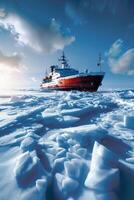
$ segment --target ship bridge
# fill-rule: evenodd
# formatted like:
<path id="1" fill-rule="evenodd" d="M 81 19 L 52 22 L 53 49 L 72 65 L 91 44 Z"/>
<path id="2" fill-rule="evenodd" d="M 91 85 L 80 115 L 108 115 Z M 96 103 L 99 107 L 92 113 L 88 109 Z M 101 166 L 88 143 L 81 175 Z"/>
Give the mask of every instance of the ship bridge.
<path id="1" fill-rule="evenodd" d="M 56 65 L 55 66 L 51 66 L 51 69 L 52 77 L 55 78 L 70 76 L 76 75 L 79 74 L 79 71 L 74 69 L 70 67 L 64 53 L 64 51 L 62 55 L 58 60 L 60 61 L 60 66 Z"/>
<path id="2" fill-rule="evenodd" d="M 59 74 L 61 78 L 62 77 L 66 76 L 64 77 L 69 76 L 76 75 L 80 72 L 72 68 L 63 68 L 65 69 L 61 68 L 55 68 L 55 72 Z"/>

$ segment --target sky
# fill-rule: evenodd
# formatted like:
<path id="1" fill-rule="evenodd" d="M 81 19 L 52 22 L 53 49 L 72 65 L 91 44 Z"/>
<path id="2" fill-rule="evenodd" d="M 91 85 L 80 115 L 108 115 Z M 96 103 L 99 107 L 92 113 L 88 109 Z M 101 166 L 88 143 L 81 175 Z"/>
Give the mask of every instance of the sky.
<path id="1" fill-rule="evenodd" d="M 58 60 L 63 50 L 68 58 L 70 66 L 77 69 L 81 72 L 87 69 L 90 71 L 99 71 L 97 64 L 98 56 L 101 52 L 102 58 L 102 69 L 106 74 L 103 82 L 102 89 L 119 89 L 134 88 L 134 0 L 51 0 L 0 0 L 0 88 L 10 89 L 11 88 L 17 89 L 22 88 L 39 88 L 42 79 L 46 72 L 49 72 L 49 65 L 58 64 Z"/>

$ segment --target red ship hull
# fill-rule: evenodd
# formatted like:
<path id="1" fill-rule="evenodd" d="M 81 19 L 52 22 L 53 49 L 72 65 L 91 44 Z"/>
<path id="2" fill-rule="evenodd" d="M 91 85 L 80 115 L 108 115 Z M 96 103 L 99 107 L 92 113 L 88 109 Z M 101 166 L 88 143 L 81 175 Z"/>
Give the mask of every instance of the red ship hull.
<path id="1" fill-rule="evenodd" d="M 42 90 L 43 89 L 47 89 L 62 90 L 67 90 L 65 91 L 74 90 L 85 91 L 96 92 L 101 84 L 101 83 L 103 79 L 104 75 L 103 74 L 101 75 L 91 75 L 81 76 L 63 77 L 56 80 L 56 82 L 53 81 L 49 83 L 45 83 L 41 85 Z"/>

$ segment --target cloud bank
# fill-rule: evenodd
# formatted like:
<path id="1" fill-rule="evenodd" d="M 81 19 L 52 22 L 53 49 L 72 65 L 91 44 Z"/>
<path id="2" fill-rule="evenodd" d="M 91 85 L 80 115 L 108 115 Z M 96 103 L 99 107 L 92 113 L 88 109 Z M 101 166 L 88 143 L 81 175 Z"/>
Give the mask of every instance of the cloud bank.
<path id="1" fill-rule="evenodd" d="M 122 52 L 123 50 L 123 40 L 119 39 L 118 40 L 114 42 L 109 50 L 106 54 L 106 55 L 108 59 L 108 63 L 112 72 L 116 74 L 123 74 L 134 75 L 134 48 L 129 49 L 124 52 Z"/>
<path id="2" fill-rule="evenodd" d="M 3 53 L 0 49 L 0 70 L 3 70 L 8 69 L 8 71 L 19 71 L 22 66 L 22 62 L 21 64 L 22 59 L 21 55 L 16 53 L 15 53 L 12 55 L 7 55 L 3 54 Z"/>
<path id="3" fill-rule="evenodd" d="M 67 35 L 62 32 L 61 29 L 60 25 L 57 23 L 55 19 L 51 20 L 50 24 L 45 25 L 41 25 L 30 23 L 30 21 L 26 20 L 15 14 L 5 14 L 4 10 L 0 12 L 0 26 L 10 32 L 19 44 L 28 46 L 38 52 L 44 52 L 49 53 L 54 52 L 58 50 L 62 50 L 65 46 L 69 45 L 75 40 L 74 36 Z"/>

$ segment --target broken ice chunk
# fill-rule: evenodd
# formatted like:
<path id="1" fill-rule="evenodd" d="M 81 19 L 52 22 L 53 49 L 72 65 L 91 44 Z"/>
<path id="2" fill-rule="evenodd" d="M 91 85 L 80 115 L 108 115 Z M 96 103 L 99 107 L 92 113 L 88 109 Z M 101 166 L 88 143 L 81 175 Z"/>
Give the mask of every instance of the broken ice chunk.
<path id="1" fill-rule="evenodd" d="M 68 139 L 67 142 L 70 146 L 76 145 L 76 141 L 72 139 Z"/>
<path id="2" fill-rule="evenodd" d="M 36 142 L 32 137 L 28 137 L 24 139 L 21 143 L 20 148 L 21 148 L 23 152 L 28 151 L 32 151 L 36 146 Z"/>
<path id="3" fill-rule="evenodd" d="M 77 149 L 76 153 L 82 157 L 85 158 L 87 157 L 87 149 L 85 148 L 81 148 Z"/>
<path id="4" fill-rule="evenodd" d="M 78 181 L 75 180 L 71 178 L 67 177 L 66 176 L 64 180 L 63 178 L 62 184 L 62 188 L 63 192 L 69 194 L 73 192 L 77 189 L 79 185 Z"/>
<path id="5" fill-rule="evenodd" d="M 97 142 L 95 142 L 94 145 L 92 155 L 91 168 L 97 168 L 95 167 L 102 168 L 116 167 L 118 162 L 118 156 L 113 152 L 104 146 L 100 144 Z"/>
<path id="6" fill-rule="evenodd" d="M 36 176 L 37 178 L 38 171 L 38 167 L 39 161 L 37 157 L 32 158 L 28 152 L 27 152 L 23 154 L 17 159 L 17 162 L 14 169 L 14 173 L 16 177 L 17 181 L 20 186 L 24 186 L 25 184 L 25 186 L 32 182 L 35 178 Z"/>
<path id="7" fill-rule="evenodd" d="M 80 195 L 77 200 L 119 200 L 117 196 L 114 192 L 98 192 L 94 190 L 84 189 Z"/>
<path id="8" fill-rule="evenodd" d="M 69 146 L 65 138 L 66 137 L 64 137 L 60 135 L 59 134 L 56 138 L 57 144 L 58 142 L 59 147 L 65 148 L 65 149 L 69 147 Z"/>
<path id="9" fill-rule="evenodd" d="M 85 186 L 102 192 L 106 192 L 116 190 L 118 190 L 119 186 L 119 182 L 120 178 L 119 175 L 119 171 L 117 168 L 117 162 L 118 160 L 116 154 L 115 154 L 105 147 L 97 142 L 95 142 L 93 150 L 91 163 L 90 170 L 85 182 Z"/>
<path id="10" fill-rule="evenodd" d="M 118 190 L 119 185 L 119 181 L 120 177 L 119 176 L 119 170 L 117 169 L 111 168 L 113 169 L 95 169 L 90 171 L 86 179 L 85 184 L 86 187 L 97 190 L 102 192 L 106 192 L 111 191 Z"/>
<path id="11" fill-rule="evenodd" d="M 56 173 L 54 179 L 54 191 L 56 199 L 61 200 L 65 200 L 66 199 L 66 195 L 68 194 L 64 194 L 62 191 L 62 182 L 64 178 L 64 175 L 59 173 Z"/>
<path id="12" fill-rule="evenodd" d="M 75 166 L 74 163 L 70 161 L 65 161 L 64 163 L 65 171 L 66 175 L 70 177 L 71 178 L 78 179 L 80 175 L 80 170 L 78 166 L 76 168 L 76 164 Z"/>
<path id="13" fill-rule="evenodd" d="M 74 124 L 80 120 L 80 118 L 68 115 L 64 115 L 66 116 L 63 116 L 63 121 L 64 119 L 63 123 L 66 125 L 70 126 Z"/>
<path id="14" fill-rule="evenodd" d="M 79 181 L 79 182 L 84 183 L 82 182 L 86 180 L 85 179 L 88 173 L 88 169 L 87 164 L 82 160 L 78 159 L 74 158 L 76 159 L 72 159 L 71 161 L 65 161 L 64 165 L 65 169 L 65 172 L 68 177 L 69 175 L 69 177 Z"/>
<path id="15" fill-rule="evenodd" d="M 53 168 L 53 172 L 56 173 L 54 172 L 59 172 L 59 173 L 63 171 L 64 167 L 64 163 L 66 160 L 66 158 L 64 157 L 62 158 L 58 158 L 54 161 Z"/>
<path id="16" fill-rule="evenodd" d="M 56 158 L 60 158 L 65 157 L 66 153 L 66 151 L 67 150 L 63 149 L 56 154 Z"/>
<path id="17" fill-rule="evenodd" d="M 134 129 L 134 116 L 130 115 L 126 115 L 125 117 L 124 115 L 124 127 L 132 129 Z"/>
<path id="18" fill-rule="evenodd" d="M 126 158 L 126 161 L 130 163 L 134 164 L 134 157 L 128 157 L 130 158 Z"/>
<path id="19" fill-rule="evenodd" d="M 47 184 L 47 180 L 44 176 L 42 179 L 37 179 L 36 183 L 36 187 L 38 191 L 45 191 L 46 189 Z"/>
<path id="20" fill-rule="evenodd" d="M 78 181 L 75 180 L 71 178 L 66 176 L 59 173 L 58 172 L 55 176 L 55 184 L 54 191 L 55 189 L 55 194 L 58 200 L 64 200 L 68 198 L 66 197 L 68 197 L 74 193 L 79 186 L 79 185 Z"/>

